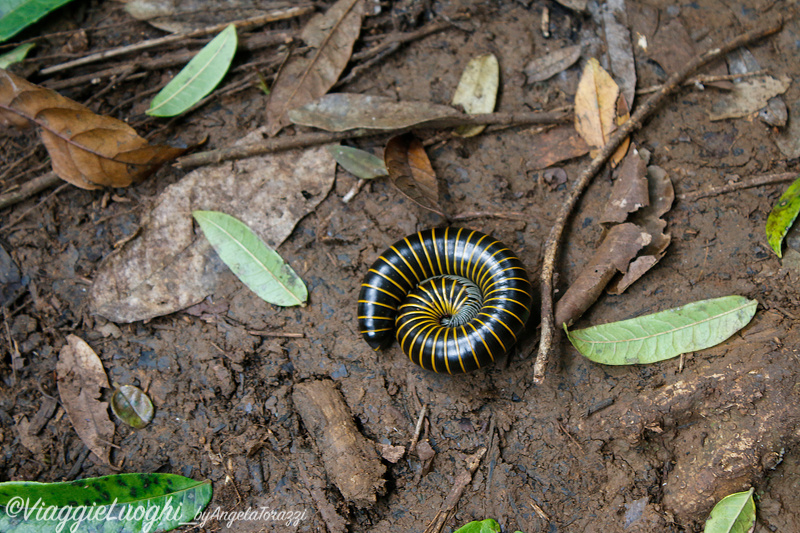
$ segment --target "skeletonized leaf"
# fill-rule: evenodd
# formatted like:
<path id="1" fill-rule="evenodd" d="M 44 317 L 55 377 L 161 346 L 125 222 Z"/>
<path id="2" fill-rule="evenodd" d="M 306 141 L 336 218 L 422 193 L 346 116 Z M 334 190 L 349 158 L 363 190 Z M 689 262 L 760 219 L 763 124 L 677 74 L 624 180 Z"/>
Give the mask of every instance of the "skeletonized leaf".
<path id="1" fill-rule="evenodd" d="M 69 2 L 71 0 L 4 0 L 0 5 L 0 43 L 8 39 L 54 10 Z"/>
<path id="2" fill-rule="evenodd" d="M 129 385 L 123 385 L 114 392 L 111 399 L 111 407 L 116 416 L 129 425 L 137 429 L 141 429 L 147 425 L 152 421 L 154 414 L 154 408 L 150 399 L 142 390 L 137 387 Z"/>
<path id="3" fill-rule="evenodd" d="M 603 147 L 612 133 L 616 128 L 617 102 L 619 94 L 619 88 L 609 74 L 603 69 L 595 58 L 591 58 L 586 64 L 575 95 L 575 127 L 590 147 L 595 151 Z"/>
<path id="4" fill-rule="evenodd" d="M 439 204 L 438 181 L 421 141 L 412 134 L 409 133 L 393 137 L 388 142 L 384 151 L 384 159 L 389 176 L 392 182 L 401 193 L 422 207 L 442 215 L 443 211 Z"/>
<path id="5" fill-rule="evenodd" d="M 782 242 L 785 236 L 793 224 L 800 212 L 800 178 L 797 178 L 782 195 L 777 203 L 773 208 L 768 217 L 766 224 L 766 231 L 769 245 L 775 252 L 779 258 L 782 257 Z"/>
<path id="6" fill-rule="evenodd" d="M 99 400 L 103 388 L 110 389 L 105 371 L 99 358 L 87 343 L 75 335 L 68 335 L 66 344 L 60 351 L 56 368 L 57 374 L 57 385 L 62 404 L 68 415 L 73 427 L 80 438 L 93 453 L 106 463 L 110 464 L 109 456 L 115 428 L 107 413 L 108 403 Z"/>
<path id="7" fill-rule="evenodd" d="M 466 524 L 453 533 L 499 533 L 501 530 L 500 525 L 493 519 L 486 519 L 481 521 L 473 521 Z"/>
<path id="8" fill-rule="evenodd" d="M 306 286 L 289 265 L 284 262 L 280 255 L 269 247 L 244 224 L 232 216 L 217 211 L 193 211 L 193 216 L 220 257 L 239 279 L 261 298 L 270 303 L 282 306 L 305 305 L 308 295 Z"/>
<path id="9" fill-rule="evenodd" d="M 21 128 L 33 124 L 39 127 L 42 140 L 50 155 L 54 172 L 62 179 L 80 188 L 95 189 L 104 186 L 125 187 L 150 175 L 164 163 L 182 154 L 186 150 L 162 145 L 151 145 L 126 123 L 110 117 L 97 115 L 85 107 L 51 90 L 39 87 L 7 71 L 0 69 L 0 125 L 7 122 Z"/>
<path id="10" fill-rule="evenodd" d="M 324 96 L 300 108 L 289 111 L 289 119 L 296 124 L 314 127 L 328 131 L 339 132 L 357 128 L 376 129 L 401 129 L 419 125 L 439 119 L 461 115 L 458 111 L 451 107 L 427 102 L 418 102 L 410 101 L 400 102 L 386 97 L 346 93 L 332 93 Z"/>
<path id="11" fill-rule="evenodd" d="M 755 524 L 756 514 L 756 507 L 753 499 L 754 487 L 747 491 L 735 493 L 725 497 L 714 506 L 704 527 L 704 533 L 748 533 Z"/>
<path id="12" fill-rule="evenodd" d="M 324 95 L 336 82 L 349 61 L 353 46 L 359 35 L 362 21 L 364 5 L 363 0 L 339 0 L 324 14 L 318 14 L 308 22 L 301 35 L 303 40 L 312 50 L 308 57 L 292 56 L 281 69 L 272 88 L 267 106 L 267 129 L 270 136 L 277 134 L 289 121 L 287 114 L 289 110 L 302 106 Z"/>
<path id="13" fill-rule="evenodd" d="M 529 62 L 523 70 L 527 77 L 527 83 L 532 83 L 546 80 L 572 66 L 580 58 L 582 50 L 582 45 L 573 45 L 555 51 Z"/>
<path id="14" fill-rule="evenodd" d="M 757 302 L 741 296 L 732 295 L 725 297 L 695 302 L 676 308 L 627 320 L 596 326 L 581 330 L 567 331 L 568 339 L 580 353 L 595 362 L 611 365 L 644 364 L 665 360 L 689 352 L 697 351 L 714 346 L 727 339 L 751 320 L 756 310 Z"/>
<path id="15" fill-rule="evenodd" d="M 136 473 L 104 476 L 68 482 L 47 483 L 16 481 L 0 483 L 0 531 L 20 533 L 40 533 L 58 531 L 103 531 L 107 533 L 158 531 L 169 531 L 193 520 L 206 507 L 212 496 L 211 481 L 197 481 L 174 474 L 154 474 Z"/>
<path id="16" fill-rule="evenodd" d="M 236 28 L 232 23 L 200 50 L 200 51 L 153 99 L 149 108 L 146 113 L 153 116 L 168 117 L 179 115 L 194 105 L 213 90 L 225 75 L 230 65 L 237 47 L 237 39 Z"/>
<path id="17" fill-rule="evenodd" d="M 366 151 L 351 147 L 340 145 L 328 145 L 327 150 L 343 168 L 355 176 L 361 179 L 373 179 L 377 177 L 389 175 L 384 163 L 381 159 Z"/>
<path id="18" fill-rule="evenodd" d="M 12 50 L 1 55 L 0 56 L 0 68 L 6 68 L 12 64 L 20 62 L 25 58 L 28 53 L 35 45 L 35 43 L 27 43 L 18 46 Z"/>
<path id="19" fill-rule="evenodd" d="M 494 112 L 499 83 L 499 64 L 496 57 L 492 54 L 487 54 L 472 59 L 464 70 L 451 102 L 452 106 L 461 106 L 467 114 L 480 114 Z M 454 134 L 465 137 L 470 137 L 480 134 L 486 127 L 482 126 L 463 126 L 456 129 Z"/>

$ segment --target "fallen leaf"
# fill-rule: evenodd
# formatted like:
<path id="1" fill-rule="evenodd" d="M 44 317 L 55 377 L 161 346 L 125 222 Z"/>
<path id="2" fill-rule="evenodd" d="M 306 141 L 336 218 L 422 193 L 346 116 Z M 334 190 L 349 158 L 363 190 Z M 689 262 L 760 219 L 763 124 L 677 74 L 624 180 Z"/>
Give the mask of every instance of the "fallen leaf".
<path id="1" fill-rule="evenodd" d="M 290 235 L 297 222 L 316 207 L 325 198 L 333 184 L 336 163 L 324 147 L 262 156 L 197 169 L 163 192 L 145 222 L 140 236 L 130 242 L 117 254 L 110 257 L 96 273 L 90 295 L 90 310 L 115 322 L 133 322 L 175 312 L 200 302 L 215 291 L 223 274 L 228 270 L 203 236 L 195 233 L 191 214 L 193 210 L 224 210 L 234 212 L 270 246 L 276 248 Z M 240 140 L 240 144 L 252 143 L 263 137 L 265 131 L 260 129 Z"/>
<path id="2" fill-rule="evenodd" d="M 584 12 L 587 7 L 588 0 L 555 0 L 563 6 L 578 12 Z"/>
<path id="3" fill-rule="evenodd" d="M 493 113 L 495 106 L 499 83 L 499 64 L 496 57 L 492 54 L 487 54 L 472 59 L 463 72 L 451 102 L 454 107 L 462 107 L 467 114 L 478 114 Z M 459 136 L 470 137 L 480 134 L 485 128 L 484 124 L 479 126 L 462 126 L 455 129 L 454 133 Z"/>
<path id="4" fill-rule="evenodd" d="M 35 43 L 25 43 L 27 44 L 22 44 L 16 47 L 12 50 L 1 55 L 0 56 L 0 68 L 4 69 L 13 64 L 23 61 L 28 53 L 35 45 Z"/>
<path id="5" fill-rule="evenodd" d="M 218 211 L 203 211 L 197 210 L 192 213 L 206 237 L 223 261 L 240 280 L 257 295 L 268 303 L 281 306 L 305 306 L 308 295 L 306 286 L 289 265 L 285 263 L 282 257 L 267 245 L 243 223 L 234 217 Z"/>
<path id="6" fill-rule="evenodd" d="M 556 126 L 534 136 L 529 140 L 528 156 L 525 167 L 530 170 L 534 170 L 546 168 L 562 161 L 582 156 L 589 152 L 589 147 L 582 137 L 573 126 Z"/>
<path id="7" fill-rule="evenodd" d="M 454 533 L 499 533 L 502 531 L 498 522 L 493 519 L 486 519 L 479 521 L 473 521 L 466 524 L 457 529 Z"/>
<path id="8" fill-rule="evenodd" d="M 726 55 L 726 60 L 728 64 L 728 69 L 731 74 L 745 74 L 760 71 L 761 67 L 759 63 L 753 55 L 747 48 L 741 47 L 731 52 Z M 781 96 L 776 96 L 769 99 L 766 106 L 758 111 L 758 115 L 759 119 L 768 124 L 782 129 L 786 124 L 788 119 L 788 112 L 786 104 Z M 742 79 L 738 78 L 733 81 L 738 84 Z"/>
<path id="9" fill-rule="evenodd" d="M 221 32 L 197 53 L 192 59 L 153 99 L 146 113 L 151 116 L 170 117 L 178 115 L 186 111 L 207 95 L 216 87 L 226 74 L 237 48 L 237 40 L 236 27 L 232 24 Z"/>
<path id="10" fill-rule="evenodd" d="M 422 207 L 444 216 L 443 211 L 439 204 L 438 180 L 420 140 L 412 134 L 408 133 L 391 138 L 386 145 L 384 152 L 384 161 L 392 182 L 402 194 Z"/>
<path id="11" fill-rule="evenodd" d="M 4 121 L 21 128 L 33 123 L 40 128 L 42 140 L 50 155 L 54 172 L 62 179 L 78 187 L 86 189 L 96 189 L 103 186 L 125 187 L 150 175 L 164 163 L 182 154 L 186 150 L 162 145 L 151 145 L 124 122 L 108 117 L 95 114 L 83 106 L 48 89 L 39 87 L 0 68 L 0 125 Z"/>
<path id="12" fill-rule="evenodd" d="M 594 156 L 597 151 L 605 145 L 616 127 L 616 119 L 617 101 L 619 94 L 619 88 L 612 78 L 600 65 L 596 59 L 591 58 L 587 63 L 579 82 L 575 98 L 575 128 L 591 148 L 590 155 Z"/>
<path id="13" fill-rule="evenodd" d="M 48 447 L 46 442 L 41 438 L 32 433 L 29 428 L 31 424 L 26 416 L 23 416 L 15 420 L 14 429 L 17 437 L 22 445 L 35 456 L 41 456 Z"/>
<path id="14" fill-rule="evenodd" d="M 337 162 L 346 170 L 355 176 L 361 179 L 373 179 L 377 177 L 389 175 L 383 160 L 366 151 L 346 146 L 338 145 L 329 145 L 327 149 Z"/>
<path id="15" fill-rule="evenodd" d="M 633 51 L 626 11 L 625 0 L 608 0 L 603 6 L 601 11 L 603 21 L 607 52 L 609 58 L 611 71 L 620 88 L 620 93 L 624 96 L 629 108 L 633 106 L 637 79 L 636 74 Z"/>
<path id="16" fill-rule="evenodd" d="M 127 424 L 136 429 L 140 429 L 146 426 L 152 421 L 154 414 L 154 408 L 151 400 L 142 390 L 137 387 L 129 385 L 123 385 L 115 390 L 111 399 L 111 408 L 115 415 Z"/>
<path id="17" fill-rule="evenodd" d="M 782 256 L 782 242 L 787 233 L 794 223 L 800 211 L 800 177 L 787 188 L 769 214 L 766 224 L 766 232 L 770 246 L 780 259 Z"/>
<path id="18" fill-rule="evenodd" d="M 527 77 L 527 83 L 533 83 L 546 80 L 565 70 L 575 64 L 581 56 L 582 49 L 582 45 L 573 45 L 553 51 L 542 57 L 533 60 L 526 65 L 523 71 Z"/>
<path id="19" fill-rule="evenodd" d="M 676 308 L 627 320 L 600 325 L 580 330 L 567 331 L 568 339 L 580 353 L 595 362 L 610 365 L 646 364 L 665 360 L 685 353 L 699 351 L 719 344 L 748 324 L 756 312 L 757 301 L 740 296 L 729 296 L 695 302 Z"/>
<path id="20" fill-rule="evenodd" d="M 302 106 L 324 95 L 336 82 L 349 61 L 353 46 L 359 35 L 363 14 L 363 0 L 339 0 L 324 14 L 318 14 L 307 23 L 301 35 L 304 42 L 311 48 L 310 57 L 292 56 L 282 67 L 272 88 L 267 106 L 267 132 L 272 137 L 290 122 L 287 114 L 289 110 Z"/>
<path id="21" fill-rule="evenodd" d="M 401 129 L 421 125 L 439 119 L 462 115 L 452 107 L 425 102 L 399 102 L 386 97 L 346 93 L 334 93 L 325 96 L 309 104 L 289 112 L 289 117 L 293 123 L 317 128 L 333 132 L 339 132 L 359 128 L 386 130 Z"/>
<path id="22" fill-rule="evenodd" d="M 3 42 L 37 21 L 46 15 L 69 2 L 71 0 L 5 0 L 0 7 L 0 42 Z"/>
<path id="23" fill-rule="evenodd" d="M 800 100 L 796 100 L 790 107 L 788 126 L 779 134 L 774 137 L 775 143 L 785 157 L 792 159 L 800 157 Z"/>
<path id="24" fill-rule="evenodd" d="M 753 499 L 754 487 L 747 491 L 735 493 L 725 497 L 717 503 L 711 511 L 709 517 L 704 526 L 704 533 L 749 533 L 755 525 L 756 517 L 756 507 Z"/>
<path id="25" fill-rule="evenodd" d="M 621 223 L 625 221 L 630 214 L 649 204 L 648 182 L 646 177 L 647 167 L 645 162 L 638 154 L 636 148 L 632 147 L 628 154 L 623 160 L 621 165 L 615 173 L 615 178 L 611 193 L 600 219 L 601 224 Z"/>
<path id="26" fill-rule="evenodd" d="M 713 104 L 708 114 L 711 121 L 716 121 L 731 118 L 739 118 L 755 113 L 767 105 L 769 100 L 775 96 L 785 93 L 791 84 L 791 79 L 786 76 L 776 79 L 770 76 L 743 79 L 734 85 L 733 90 L 729 93 L 721 96 Z"/>
<path id="27" fill-rule="evenodd" d="M 58 391 L 61 401 L 78 436 L 95 455 L 110 466 L 110 454 L 115 428 L 108 416 L 109 403 L 100 401 L 101 389 L 111 389 L 106 374 L 99 357 L 86 342 L 74 335 L 67 335 L 67 342 L 59 352 L 59 358 L 56 366 Z"/>

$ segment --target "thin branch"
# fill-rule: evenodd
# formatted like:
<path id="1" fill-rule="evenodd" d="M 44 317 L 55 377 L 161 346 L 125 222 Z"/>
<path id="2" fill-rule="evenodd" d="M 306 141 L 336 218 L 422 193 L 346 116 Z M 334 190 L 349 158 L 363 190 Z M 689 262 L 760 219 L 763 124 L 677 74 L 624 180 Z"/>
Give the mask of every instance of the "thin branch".
<path id="1" fill-rule="evenodd" d="M 63 181 L 53 172 L 49 172 L 26 182 L 17 189 L 0 195 L 0 209 L 10 206 L 26 199 Z"/>
<path id="2" fill-rule="evenodd" d="M 539 350 L 534 367 L 533 383 L 539 384 L 543 382 L 548 361 L 553 351 L 557 332 L 553 312 L 553 277 L 559 244 L 568 219 L 578 200 L 593 178 L 624 139 L 642 126 L 643 121 L 655 111 L 666 98 L 677 91 L 685 79 L 699 68 L 737 48 L 779 31 L 782 26 L 782 19 L 779 15 L 777 20 L 772 20 L 729 41 L 719 48 L 712 49 L 694 57 L 679 71 L 671 75 L 661 88 L 647 99 L 633 114 L 630 119 L 616 130 L 602 150 L 582 173 L 567 200 L 560 210 L 546 242 L 540 281 L 541 293 L 541 333 Z"/>
<path id="3" fill-rule="evenodd" d="M 432 128 L 451 128 L 464 125 L 487 125 L 496 124 L 511 125 L 548 124 L 564 122 L 568 117 L 566 113 L 524 112 L 522 113 L 497 113 L 449 117 L 409 127 L 390 130 L 356 129 L 343 132 L 315 132 L 300 134 L 290 137 L 282 137 L 266 139 L 262 142 L 243 146 L 237 146 L 198 153 L 179 158 L 176 163 L 179 168 L 192 168 L 204 165 L 283 151 L 287 150 L 337 142 L 347 139 L 351 139 L 383 135 L 396 135 L 413 129 Z"/>
<path id="4" fill-rule="evenodd" d="M 694 191 L 682 194 L 677 196 L 678 199 L 686 201 L 692 201 L 697 199 L 725 194 L 737 190 L 755 187 L 763 185 L 779 183 L 793 180 L 799 176 L 798 172 L 786 172 L 784 173 L 770 174 L 758 176 L 747 180 L 731 183 L 704 191 Z"/>
<path id="5" fill-rule="evenodd" d="M 718 75 L 701 75 L 685 80 L 682 85 L 687 86 L 704 85 L 721 81 L 730 81 L 747 78 L 763 76 L 767 75 L 767 70 L 760 70 L 746 73 Z M 658 91 L 663 85 L 657 85 L 645 88 L 636 91 L 637 96 L 638 95 L 650 94 Z"/>
<path id="6" fill-rule="evenodd" d="M 41 70 L 39 74 L 47 76 L 54 73 L 126 54 L 156 47 L 166 44 L 217 33 L 223 30 L 230 24 L 235 24 L 238 30 L 264 25 L 268 23 L 301 16 L 314 11 L 314 6 L 306 6 L 292 7 L 288 9 L 237 21 L 230 23 L 223 23 L 185 33 L 172 35 L 140 42 L 135 44 L 107 50 L 93 54 L 71 61 L 49 67 Z"/>

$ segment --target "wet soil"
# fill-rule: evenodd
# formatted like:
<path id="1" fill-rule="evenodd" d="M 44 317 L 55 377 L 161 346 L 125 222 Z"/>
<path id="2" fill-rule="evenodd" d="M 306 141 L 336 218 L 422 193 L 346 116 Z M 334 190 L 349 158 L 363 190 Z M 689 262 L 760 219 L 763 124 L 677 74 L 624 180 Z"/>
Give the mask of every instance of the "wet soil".
<path id="1" fill-rule="evenodd" d="M 717 485 L 704 481 L 724 477 L 731 492 L 755 485 L 759 515 L 756 531 L 798 531 L 800 392 L 796 386 L 800 335 L 798 271 L 785 267 L 766 245 L 765 218 L 785 186 L 763 186 L 676 204 L 667 215 L 672 242 L 662 261 L 621 296 L 603 295 L 576 327 L 633 317 L 712 297 L 738 294 L 759 300 L 759 309 L 750 326 L 717 347 L 648 366 L 608 367 L 591 363 L 563 340 L 542 386 L 531 383 L 537 338 L 535 324 L 513 353 L 492 367 L 466 376 L 439 376 L 411 365 L 396 345 L 375 353 L 358 337 L 355 305 L 362 277 L 378 255 L 400 237 L 443 222 L 407 201 L 386 180 L 368 183 L 349 204 L 341 201 L 356 179 L 340 170 L 333 190 L 278 249 L 308 284 L 311 302 L 304 308 L 280 308 L 264 303 L 228 273 L 204 314 L 181 313 L 116 327 L 89 313 L 85 300 L 95 272 L 117 243 L 132 236 L 160 192 L 184 174 L 169 166 L 144 183 L 115 192 L 83 191 L 70 186 L 49 197 L 50 190 L 0 213 L 2 244 L 23 274 L 19 289 L 6 303 L 0 389 L 0 480 L 53 481 L 114 473 L 86 450 L 60 406 L 37 436 L 20 439 L 19 420 L 33 418 L 49 396 L 57 396 L 54 365 L 66 334 L 78 334 L 97 351 L 112 382 L 145 387 L 157 407 L 154 422 L 137 432 L 117 420 L 113 461 L 127 472 L 171 472 L 214 481 L 213 507 L 231 510 L 259 507 L 309 512 L 298 525 L 236 522 L 231 531 L 423 531 L 445 500 L 468 455 L 485 446 L 488 450 L 445 530 L 475 519 L 496 518 L 507 531 L 698 531 Z M 529 60 L 568 44 L 583 43 L 584 58 L 601 56 L 604 46 L 600 20 L 590 13 L 577 14 L 553 2 L 510 1 L 475 3 L 387 1 L 374 33 L 412 29 L 432 16 L 462 17 L 458 27 L 412 42 L 339 90 L 447 103 L 467 61 L 478 54 L 494 52 L 502 68 L 498 111 L 547 110 L 571 104 L 580 70 L 575 67 L 545 82 L 527 85 L 522 70 Z M 524 219 L 478 218 L 462 225 L 494 235 L 516 251 L 534 280 L 540 271 L 543 242 L 586 157 L 563 163 L 569 182 L 552 189 L 542 181 L 542 172 L 527 165 L 533 128 L 492 129 L 470 140 L 443 137 L 426 148 L 444 189 L 444 203 L 449 212 L 524 212 Z M 776 130 L 753 117 L 710 122 L 706 113 L 721 93 L 689 88 L 670 99 L 634 137 L 671 176 L 678 195 L 760 174 L 798 169 L 775 145 Z M 344 399 L 362 436 L 381 445 L 408 446 L 424 404 L 429 415 L 421 437 L 436 454 L 428 464 L 414 454 L 386 466 L 383 494 L 371 506 L 348 501 L 332 483 L 316 438 L 304 424 L 295 403 L 297 383 L 330 379 Z M 209 148 L 224 147 L 263 123 L 264 97 L 257 87 L 214 101 L 158 130 L 166 123 L 141 116 L 146 101 L 133 98 L 167 72 L 120 84 L 90 105 L 101 114 L 130 99 L 116 114 L 159 139 L 208 137 Z M 654 28 L 679 17 L 700 50 L 733 37 L 775 11 L 796 11 L 796 3 L 765 1 L 629 2 L 627 7 Z M 588 259 L 603 233 L 597 222 L 612 184 L 606 171 L 595 179 L 570 223 L 558 267 L 557 287 L 562 293 Z M 78 1 L 76 10 L 42 28 L 52 32 L 123 21 L 116 33 L 95 33 L 83 53 L 162 34 L 143 23 L 130 23 L 117 3 Z M 795 80 L 784 97 L 789 105 L 800 97 L 800 25 L 789 20 L 780 34 L 749 47 L 764 69 Z M 27 157 L 18 172 L 34 168 L 47 157 L 33 133 L 1 132 L 3 167 Z M 647 87 L 665 79 L 660 67 L 637 49 L 638 86 Z M 63 94 L 84 102 L 96 89 L 76 86 Z M 540 32 L 543 6 L 549 8 L 552 36 L 546 40 Z M 64 51 L 64 39 L 52 38 L 40 55 Z M 23 364 L 14 370 L 9 339 L 18 347 Z M 353 143 L 360 148 L 379 149 L 385 138 Z M 213 521 L 206 530 L 226 530 L 228 525 Z M 298 29 L 305 19 L 276 26 Z M 708 461 L 707 470 L 692 469 L 697 461 Z"/>

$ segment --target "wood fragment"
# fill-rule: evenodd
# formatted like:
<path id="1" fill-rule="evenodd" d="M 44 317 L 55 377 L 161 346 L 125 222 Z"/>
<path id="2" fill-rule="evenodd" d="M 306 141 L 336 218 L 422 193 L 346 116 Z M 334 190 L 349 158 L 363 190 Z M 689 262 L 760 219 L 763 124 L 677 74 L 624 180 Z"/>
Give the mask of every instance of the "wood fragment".
<path id="1" fill-rule="evenodd" d="M 682 194 L 677 196 L 678 200 L 691 201 L 702 198 L 724 194 L 738 190 L 765 185 L 791 181 L 798 177 L 798 172 L 783 172 L 785 173 L 770 174 L 759 176 L 749 179 L 732 183 L 702 191 L 694 191 Z"/>
<path id="2" fill-rule="evenodd" d="M 296 410 L 300 415 L 308 432 L 316 442 L 327 474 L 345 499 L 360 507 L 369 507 L 376 503 L 378 493 L 383 493 L 385 481 L 382 477 L 386 468 L 381 462 L 374 444 L 358 432 L 351 413 L 341 394 L 331 380 L 319 380 L 300 383 L 295 385 L 292 397 Z"/>
<path id="3" fill-rule="evenodd" d="M 575 205 L 595 176 L 625 138 L 642 126 L 643 121 L 653 113 L 663 102 L 669 96 L 678 90 L 686 78 L 699 68 L 735 49 L 777 32 L 781 29 L 784 19 L 779 15 L 752 30 L 748 31 L 725 43 L 720 48 L 714 48 L 694 57 L 683 68 L 671 75 L 659 91 L 650 96 L 633 114 L 629 120 L 618 128 L 598 154 L 581 174 L 569 196 L 560 210 L 546 242 L 540 279 L 541 297 L 541 333 L 539 349 L 534 366 L 533 383 L 540 384 L 544 381 L 546 367 L 553 351 L 557 333 L 553 311 L 553 275 L 560 242 L 568 219 Z"/>
<path id="4" fill-rule="evenodd" d="M 427 404 L 424 404 L 418 418 L 415 428 L 415 432 L 409 444 L 408 449 L 409 454 L 415 452 L 416 446 L 420 436 L 427 411 Z"/>

